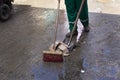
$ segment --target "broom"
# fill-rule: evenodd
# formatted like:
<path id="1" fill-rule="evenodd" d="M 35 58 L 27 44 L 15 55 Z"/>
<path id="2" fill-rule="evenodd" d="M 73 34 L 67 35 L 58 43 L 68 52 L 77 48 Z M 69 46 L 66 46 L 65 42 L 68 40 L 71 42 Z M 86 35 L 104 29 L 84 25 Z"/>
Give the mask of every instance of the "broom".
<path id="1" fill-rule="evenodd" d="M 79 8 L 79 10 L 77 14 L 77 15 L 74 26 L 72 31 L 72 35 L 71 33 L 69 41 L 67 45 L 68 45 L 68 50 L 71 51 L 76 47 L 76 43 L 78 42 L 76 42 L 71 45 L 72 37 L 73 39 L 73 34 L 76 29 L 76 26 L 80 15 L 84 5 L 86 0 L 82 0 L 82 2 Z M 80 36 L 79 35 L 79 37 L 80 37 Z"/>
<path id="2" fill-rule="evenodd" d="M 54 42 L 52 46 L 50 46 L 49 51 L 43 51 L 43 61 L 48 62 L 63 62 L 63 56 L 61 51 L 59 50 L 57 50 L 57 45 L 61 44 L 58 42 L 56 42 L 57 32 L 58 24 L 59 20 L 58 22 L 59 18 L 59 14 L 60 4 L 60 0 L 58 0 L 57 14 L 56 24 L 55 33 Z"/>

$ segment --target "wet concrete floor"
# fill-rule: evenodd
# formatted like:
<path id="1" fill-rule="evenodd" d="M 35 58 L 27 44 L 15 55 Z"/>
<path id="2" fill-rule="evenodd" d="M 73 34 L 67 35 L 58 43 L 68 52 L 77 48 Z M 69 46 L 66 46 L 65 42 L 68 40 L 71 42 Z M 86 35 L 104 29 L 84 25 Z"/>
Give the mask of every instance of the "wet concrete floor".
<path id="1" fill-rule="evenodd" d="M 53 43 L 54 31 L 56 14 L 56 10 L 54 6 L 49 4 L 48 7 L 43 8 L 45 7 L 38 4 L 46 3 L 42 0 L 40 1 L 36 0 L 36 2 L 32 1 L 24 0 L 19 1 L 19 0 L 15 2 L 14 7 L 14 11 L 12 16 L 8 21 L 4 23 L 0 22 L 0 80 L 120 80 L 120 59 L 119 61 L 120 55 L 119 56 L 120 50 L 120 12 L 119 14 L 120 9 L 118 7 L 119 0 L 114 2 L 117 6 L 112 6 L 113 4 L 110 0 L 102 1 L 104 0 L 93 1 L 91 0 L 89 1 L 90 11 L 89 15 L 90 19 L 90 24 L 91 30 L 80 42 L 78 47 L 73 51 L 69 57 L 64 57 L 64 62 L 62 63 L 51 63 L 43 62 L 42 57 L 43 53 L 41 52 L 44 50 L 48 50 L 48 47 Z M 57 40 L 63 40 L 68 30 L 66 15 L 65 11 L 64 6 L 61 7 L 63 7 L 60 12 L 60 19 L 58 36 Z M 85 73 L 81 73 L 81 68 L 85 68 Z M 112 3 L 109 5 L 111 9 L 108 9 L 108 3 Z M 92 2 L 95 2 L 96 4 L 92 5 Z M 100 4 L 99 7 L 97 4 Z M 34 3 L 32 6 L 32 2 Z M 115 8 L 117 9 L 119 10 L 115 10 Z M 55 3 L 55 1 L 52 2 Z M 47 2 L 46 5 L 48 4 Z"/>

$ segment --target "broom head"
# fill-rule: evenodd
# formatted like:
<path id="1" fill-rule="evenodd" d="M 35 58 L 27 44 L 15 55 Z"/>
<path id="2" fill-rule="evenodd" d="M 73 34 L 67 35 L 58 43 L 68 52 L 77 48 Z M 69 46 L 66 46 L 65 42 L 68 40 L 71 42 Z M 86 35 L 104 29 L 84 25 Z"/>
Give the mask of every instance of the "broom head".
<path id="1" fill-rule="evenodd" d="M 58 51 L 43 51 L 43 61 L 48 62 L 63 62 L 63 57 L 62 52 Z"/>

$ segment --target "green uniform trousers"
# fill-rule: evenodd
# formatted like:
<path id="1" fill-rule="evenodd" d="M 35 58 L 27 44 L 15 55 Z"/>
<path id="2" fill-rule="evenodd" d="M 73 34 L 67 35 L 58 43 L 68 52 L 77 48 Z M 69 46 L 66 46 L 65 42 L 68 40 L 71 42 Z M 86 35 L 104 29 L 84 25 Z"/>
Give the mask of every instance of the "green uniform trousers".
<path id="1" fill-rule="evenodd" d="M 74 25 L 75 19 L 76 21 L 77 14 L 79 10 L 82 0 L 65 0 L 65 2 L 67 13 L 68 18 L 69 22 L 69 28 L 71 32 L 72 30 Z M 86 0 L 82 9 L 82 13 L 81 11 L 79 18 L 84 27 L 87 27 L 89 24 L 88 9 L 87 0 Z"/>

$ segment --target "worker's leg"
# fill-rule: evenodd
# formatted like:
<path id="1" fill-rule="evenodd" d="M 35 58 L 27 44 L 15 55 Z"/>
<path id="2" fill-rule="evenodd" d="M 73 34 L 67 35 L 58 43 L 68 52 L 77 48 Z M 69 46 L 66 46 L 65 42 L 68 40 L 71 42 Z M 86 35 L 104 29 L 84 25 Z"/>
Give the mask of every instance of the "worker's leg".
<path id="1" fill-rule="evenodd" d="M 75 1 L 76 0 L 65 0 L 65 2 L 67 13 L 69 23 L 69 27 L 70 31 L 72 31 L 76 17 L 77 12 L 76 9 L 75 4 L 76 6 Z"/>
<path id="2" fill-rule="evenodd" d="M 80 15 L 79 19 L 80 18 L 82 25 L 83 23 L 84 28 L 89 26 L 89 20 L 88 13 L 88 9 L 87 0 L 85 0 L 84 7 L 83 5 L 82 12 L 81 11 Z M 82 0 L 74 0 L 76 1 L 76 5 L 77 11 L 78 11 L 82 2 Z"/>

